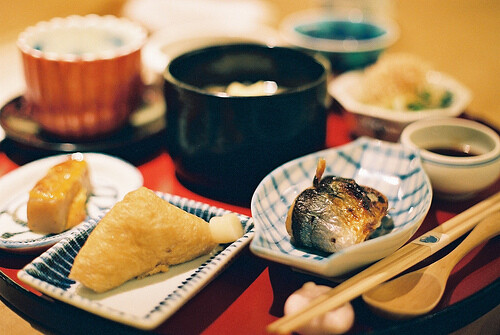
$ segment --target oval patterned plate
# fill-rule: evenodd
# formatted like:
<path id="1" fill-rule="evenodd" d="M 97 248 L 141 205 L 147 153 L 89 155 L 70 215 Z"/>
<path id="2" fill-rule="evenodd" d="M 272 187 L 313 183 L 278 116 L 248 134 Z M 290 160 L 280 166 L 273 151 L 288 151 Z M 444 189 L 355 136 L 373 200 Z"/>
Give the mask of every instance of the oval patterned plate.
<path id="1" fill-rule="evenodd" d="M 346 145 L 314 153 L 289 162 L 271 172 L 258 186 L 251 201 L 251 210 L 255 226 L 255 235 L 250 246 L 251 251 L 261 257 L 291 266 L 300 270 L 327 277 L 339 277 L 376 261 L 392 253 L 409 240 L 422 223 L 431 205 L 432 191 L 430 182 L 422 167 L 418 154 L 398 144 L 362 137 Z M 389 203 L 389 213 L 383 220 L 381 226 L 366 241 L 332 254 L 316 253 L 296 247 L 291 242 L 285 226 L 287 211 L 298 194 L 311 185 L 315 174 L 317 161 L 321 157 L 326 159 L 326 168 L 324 176 L 333 175 L 355 179 L 358 184 L 375 188 L 387 196 Z"/>
<path id="2" fill-rule="evenodd" d="M 46 235 L 32 232 L 27 226 L 26 207 L 30 191 L 38 180 L 45 176 L 49 168 L 65 160 L 69 155 L 57 155 L 34 161 L 22 166 L 0 178 L 0 249 L 11 252 L 32 253 L 45 249 L 71 234 L 78 226 L 58 234 L 50 234 Z M 87 203 L 87 213 L 89 218 L 96 218 L 103 211 L 108 209 L 127 193 L 140 187 L 143 183 L 143 177 L 139 170 L 130 164 L 120 159 L 108 155 L 93 153 L 77 153 L 73 155 L 83 155 L 89 166 L 90 178 L 94 189 Z"/>

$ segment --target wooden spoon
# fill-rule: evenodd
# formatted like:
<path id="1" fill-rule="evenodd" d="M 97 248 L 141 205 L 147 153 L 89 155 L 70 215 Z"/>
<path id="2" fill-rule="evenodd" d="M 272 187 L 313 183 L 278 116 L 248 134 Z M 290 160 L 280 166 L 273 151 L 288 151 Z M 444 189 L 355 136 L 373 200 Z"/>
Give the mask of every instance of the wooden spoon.
<path id="1" fill-rule="evenodd" d="M 467 253 L 480 244 L 485 241 L 496 236 L 500 233 L 500 211 L 481 221 L 463 241 L 451 252 L 446 256 L 428 266 L 413 272 L 405 274 L 390 281 L 380 284 L 362 295 L 363 299 L 375 313 L 391 319 L 406 319 L 427 313 L 433 309 L 438 303 L 443 295 L 448 278 L 453 268 Z"/>

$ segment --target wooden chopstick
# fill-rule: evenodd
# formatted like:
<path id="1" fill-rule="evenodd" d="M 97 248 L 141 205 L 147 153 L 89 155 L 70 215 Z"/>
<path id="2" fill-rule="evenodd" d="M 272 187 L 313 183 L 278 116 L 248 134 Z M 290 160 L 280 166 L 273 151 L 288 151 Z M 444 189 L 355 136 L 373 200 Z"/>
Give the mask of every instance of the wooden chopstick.
<path id="1" fill-rule="evenodd" d="M 268 325 L 267 332 L 286 334 L 305 324 L 312 319 L 344 304 L 361 295 L 377 285 L 388 280 L 433 254 L 470 230 L 482 220 L 488 216 L 500 210 L 500 191 L 461 213 L 404 246 L 389 256 L 381 260 L 312 301 L 308 306 L 297 312 L 285 316 Z M 432 235 L 440 239 L 436 242 L 431 244 L 419 242 L 421 239 Z"/>

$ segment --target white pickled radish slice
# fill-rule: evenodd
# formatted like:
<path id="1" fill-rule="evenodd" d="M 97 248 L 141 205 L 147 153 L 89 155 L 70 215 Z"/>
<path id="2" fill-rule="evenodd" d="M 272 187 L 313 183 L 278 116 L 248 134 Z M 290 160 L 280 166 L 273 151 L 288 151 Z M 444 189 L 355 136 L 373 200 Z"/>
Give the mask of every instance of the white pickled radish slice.
<path id="1" fill-rule="evenodd" d="M 209 225 L 214 241 L 219 244 L 224 243 L 230 243 L 235 241 L 242 237 L 244 233 L 242 224 L 240 220 L 237 215 L 233 213 L 229 213 L 222 216 L 217 216 L 210 219 Z"/>

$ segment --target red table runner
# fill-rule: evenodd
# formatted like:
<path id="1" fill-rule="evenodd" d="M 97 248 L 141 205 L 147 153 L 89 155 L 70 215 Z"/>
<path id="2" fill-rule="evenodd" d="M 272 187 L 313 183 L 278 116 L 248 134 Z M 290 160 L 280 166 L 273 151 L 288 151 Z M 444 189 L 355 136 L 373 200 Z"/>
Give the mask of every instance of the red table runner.
<path id="1" fill-rule="evenodd" d="M 265 326 L 283 315 L 283 304 L 287 297 L 309 280 L 332 286 L 336 283 L 294 271 L 288 267 L 255 257 L 247 247 L 228 268 L 163 324 L 152 332 L 160 334 L 266 334 Z M 418 330 L 422 334 L 426 328 L 449 331 L 459 328 L 472 321 L 498 304 L 498 284 L 500 276 L 500 238 L 496 238 L 472 250 L 454 269 L 448 283 L 444 297 L 436 309 L 429 315 L 406 322 L 397 322 L 385 320 L 372 314 L 359 298 L 353 301 L 356 312 L 356 323 L 350 333 L 357 333 L 370 330 L 374 332 Z M 249 207 L 233 205 L 206 198 L 187 189 L 176 179 L 173 163 L 167 153 L 161 152 L 158 156 L 138 167 L 144 177 L 144 185 L 152 190 L 175 194 L 251 216 Z M 40 293 L 19 282 L 16 276 L 16 272 L 38 255 L 17 255 L 0 251 L 0 280 L 5 285 L 0 287 L 0 295 L 15 307 L 32 317 L 24 300 L 38 302 L 42 298 Z M 500 189 L 500 179 L 496 184 L 467 201 L 455 203 L 434 199 L 429 213 L 415 236 L 419 236 Z M 334 147 L 349 142 L 351 139 L 342 113 L 333 112 L 329 114 L 326 147 Z M 4 153 L 0 153 L 0 177 L 18 167 Z M 419 268 L 444 255 L 460 242 L 459 240 L 446 247 L 431 258 L 418 265 Z M 43 327 L 62 330 L 50 321 L 37 320 Z M 77 310 L 74 316 L 65 321 L 77 325 L 80 317 Z M 446 325 L 444 317 L 450 322 L 456 313 L 458 322 L 454 325 Z M 460 309 L 467 309 L 468 317 L 459 317 Z M 484 301 L 484 296 L 490 297 L 490 307 Z M 107 320 L 109 327 L 114 327 L 113 322 Z M 81 321 L 86 319 L 82 311 Z M 136 329 L 126 329 L 133 333 Z M 44 303 L 50 305 L 58 302 Z"/>

